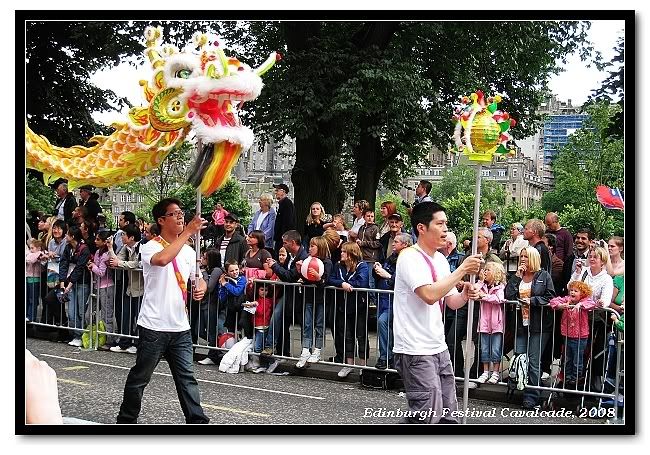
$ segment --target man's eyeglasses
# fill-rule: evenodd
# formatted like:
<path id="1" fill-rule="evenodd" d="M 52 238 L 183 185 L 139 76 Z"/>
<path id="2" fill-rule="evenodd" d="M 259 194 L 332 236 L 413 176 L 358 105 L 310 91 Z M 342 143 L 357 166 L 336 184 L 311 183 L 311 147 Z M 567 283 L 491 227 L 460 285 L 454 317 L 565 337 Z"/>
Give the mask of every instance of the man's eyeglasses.
<path id="1" fill-rule="evenodd" d="M 179 209 L 172 212 L 167 213 L 166 212 L 165 217 L 177 217 L 184 216 L 184 212 L 181 210 Z"/>

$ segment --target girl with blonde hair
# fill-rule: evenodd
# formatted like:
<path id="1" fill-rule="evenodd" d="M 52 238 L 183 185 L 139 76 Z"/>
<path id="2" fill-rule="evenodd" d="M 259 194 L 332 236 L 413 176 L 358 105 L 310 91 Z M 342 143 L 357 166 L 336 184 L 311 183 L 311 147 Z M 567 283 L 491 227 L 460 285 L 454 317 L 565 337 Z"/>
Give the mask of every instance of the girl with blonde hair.
<path id="1" fill-rule="evenodd" d="M 358 340 L 360 364 L 365 366 L 368 358 L 369 350 L 367 331 L 367 313 L 368 295 L 367 291 L 356 291 L 357 288 L 368 288 L 370 271 L 367 263 L 363 261 L 359 245 L 355 242 L 344 242 L 341 247 L 341 260 L 335 265 L 328 284 L 342 289 L 335 292 L 334 300 L 335 312 L 334 338 L 336 353 L 335 362 L 354 364 L 355 342 Z M 353 370 L 349 367 L 344 367 L 338 373 L 338 377 L 345 377 Z"/>

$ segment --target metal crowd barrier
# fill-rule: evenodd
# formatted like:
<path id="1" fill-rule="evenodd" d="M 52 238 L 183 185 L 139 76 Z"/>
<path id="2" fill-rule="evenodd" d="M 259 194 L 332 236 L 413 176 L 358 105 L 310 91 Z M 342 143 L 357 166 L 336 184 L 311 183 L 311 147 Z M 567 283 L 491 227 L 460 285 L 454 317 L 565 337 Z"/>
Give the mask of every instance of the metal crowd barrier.
<path id="1" fill-rule="evenodd" d="M 263 341 L 254 354 L 261 360 L 267 353 L 275 359 L 297 361 L 302 347 L 321 347 L 321 358 L 318 363 L 361 370 L 378 370 L 371 363 L 381 357 L 387 367 L 381 370 L 396 372 L 390 359 L 392 346 L 392 307 L 393 291 L 361 288 L 348 293 L 339 288 L 268 280 L 254 280 L 252 292 L 245 300 L 254 301 L 262 284 L 272 289 L 274 304 L 269 327 L 255 326 L 253 318 L 241 310 L 230 310 L 218 301 L 218 287 L 206 294 L 201 302 L 194 301 L 191 296 L 191 285 L 188 294 L 188 311 L 194 348 L 225 352 L 228 348 L 217 346 L 219 335 L 232 332 L 236 341 L 241 340 L 242 331 L 252 338 L 263 336 Z M 555 333 L 550 334 L 536 367 L 541 379 L 543 370 L 550 370 L 550 378 L 526 387 L 550 393 L 548 397 L 541 397 L 549 405 L 557 394 L 580 396 L 582 406 L 586 398 L 599 399 L 599 409 L 603 400 L 613 400 L 616 406 L 620 383 L 623 376 L 621 348 L 623 344 L 623 333 L 614 331 L 609 316 L 619 313 L 609 308 L 589 311 L 590 332 L 585 351 L 582 375 L 576 374 L 577 386 L 568 387 L 562 378 L 567 376 L 564 349 L 569 340 L 559 335 L 561 312 L 541 306 L 542 315 L 550 310 Z M 102 317 L 113 313 L 106 330 L 95 330 L 91 349 L 98 349 L 99 334 L 107 335 L 107 343 L 120 339 L 137 340 L 136 323 L 140 300 L 126 295 L 126 274 L 141 273 L 142 269 L 115 269 L 108 273 L 114 273 L 111 311 L 102 310 L 97 283 L 93 275 L 89 284 L 88 301 L 83 305 L 85 317 L 80 327 L 77 317 L 71 326 L 70 302 L 55 309 L 43 303 L 40 322 L 30 322 L 35 326 L 51 327 L 80 333 L 87 332 L 90 325 L 97 324 Z M 458 310 L 443 309 L 445 333 L 457 381 L 463 381 L 464 355 L 474 356 L 469 380 L 475 382 L 479 375 L 481 362 L 474 352 L 464 353 L 466 330 L 466 306 Z M 522 308 L 517 301 L 504 301 L 504 335 L 501 340 L 501 354 L 499 386 L 507 386 L 507 369 L 505 365 L 516 353 L 516 335 L 520 328 L 518 314 Z M 480 337 L 475 328 L 475 352 L 481 349 Z M 475 325 L 480 319 L 481 305 L 476 303 Z M 613 382 L 613 392 L 604 392 L 606 382 Z M 617 335 L 613 350 L 610 346 L 612 334 Z M 530 330 L 525 345 L 530 349 Z M 311 330 L 303 332 L 306 320 Z M 618 354 L 613 362 L 609 361 L 614 352 Z"/>

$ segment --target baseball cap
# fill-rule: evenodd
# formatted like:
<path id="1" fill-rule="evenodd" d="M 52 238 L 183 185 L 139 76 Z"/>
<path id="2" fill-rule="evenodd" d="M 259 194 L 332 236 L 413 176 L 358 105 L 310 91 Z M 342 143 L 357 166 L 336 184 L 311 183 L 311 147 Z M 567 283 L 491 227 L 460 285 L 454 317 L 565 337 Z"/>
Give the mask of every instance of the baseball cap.
<path id="1" fill-rule="evenodd" d="M 239 222 L 239 219 L 236 214 L 232 213 L 230 213 L 224 217 L 224 221 L 225 220 L 229 219 L 236 222 Z"/>
<path id="2" fill-rule="evenodd" d="M 399 221 L 403 221 L 403 220 L 402 216 L 398 213 L 394 213 L 390 215 L 389 214 L 388 219 L 395 219 Z"/>
<path id="3" fill-rule="evenodd" d="M 287 193 L 289 193 L 289 187 L 285 184 L 282 183 L 282 184 L 273 185 L 273 187 L 277 189 L 281 189 L 285 191 Z"/>
<path id="4" fill-rule="evenodd" d="M 92 191 L 95 189 L 94 186 L 90 185 L 84 185 L 79 187 L 79 190 L 83 190 Z"/>

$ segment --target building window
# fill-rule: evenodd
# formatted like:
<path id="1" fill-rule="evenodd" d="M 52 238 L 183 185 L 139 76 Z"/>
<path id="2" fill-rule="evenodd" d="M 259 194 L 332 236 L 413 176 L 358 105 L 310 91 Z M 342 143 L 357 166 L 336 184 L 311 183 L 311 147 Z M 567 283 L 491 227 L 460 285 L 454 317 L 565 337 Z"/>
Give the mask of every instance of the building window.
<path id="1" fill-rule="evenodd" d="M 512 200 L 512 202 L 516 202 L 516 199 L 513 195 Z"/>
<path id="2" fill-rule="evenodd" d="M 512 191 L 515 192 L 516 192 L 516 184 L 512 184 Z"/>
<path id="3" fill-rule="evenodd" d="M 126 202 L 126 194 L 121 194 L 121 199 L 120 199 L 122 203 Z"/>
<path id="4" fill-rule="evenodd" d="M 506 170 L 498 170 L 498 176 L 501 177 L 505 177 L 506 175 Z"/>
<path id="5" fill-rule="evenodd" d="M 517 168 L 513 168 L 512 171 L 512 177 L 515 178 L 517 177 Z"/>
<path id="6" fill-rule="evenodd" d="M 441 170 L 437 169 L 433 171 L 433 175 L 436 176 L 440 176 L 440 171 Z"/>
<path id="7" fill-rule="evenodd" d="M 482 172 L 482 177 L 489 177 L 490 175 L 490 170 L 488 169 L 483 169 Z"/>

